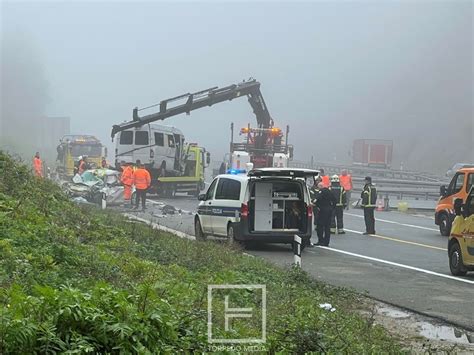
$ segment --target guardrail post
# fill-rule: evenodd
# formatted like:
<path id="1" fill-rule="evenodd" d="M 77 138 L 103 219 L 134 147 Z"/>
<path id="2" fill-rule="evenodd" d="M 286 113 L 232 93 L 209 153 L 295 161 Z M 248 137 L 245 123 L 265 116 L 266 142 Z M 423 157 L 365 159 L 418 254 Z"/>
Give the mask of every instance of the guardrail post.
<path id="1" fill-rule="evenodd" d="M 301 267 L 301 246 L 302 240 L 299 236 L 295 234 L 294 237 L 293 249 L 294 255 L 294 265 L 298 267 Z"/>
<path id="2" fill-rule="evenodd" d="M 106 196 L 107 196 L 105 192 L 103 192 L 102 195 L 101 205 L 102 209 L 106 209 L 107 202 L 106 201 Z"/>

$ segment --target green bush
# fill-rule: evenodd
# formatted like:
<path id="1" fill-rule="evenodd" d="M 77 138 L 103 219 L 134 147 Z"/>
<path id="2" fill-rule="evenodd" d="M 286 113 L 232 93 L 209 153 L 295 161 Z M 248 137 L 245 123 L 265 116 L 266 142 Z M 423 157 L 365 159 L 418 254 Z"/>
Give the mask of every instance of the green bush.
<path id="1" fill-rule="evenodd" d="M 333 288 L 315 281 L 298 269 L 281 270 L 261 259 L 245 256 L 237 249 L 211 242 L 194 242 L 152 229 L 146 225 L 129 221 L 118 213 L 90 208 L 81 208 L 70 202 L 54 183 L 31 176 L 28 168 L 17 163 L 0 151 L 0 353 L 110 353 L 203 352 L 209 349 L 207 341 L 207 284 L 265 284 L 267 288 L 267 341 L 264 348 L 270 352 L 281 351 L 295 353 L 309 352 L 372 353 L 400 351 L 399 347 L 384 330 L 351 311 L 358 297 L 346 290 Z M 236 322 L 235 331 L 246 335 L 259 327 L 258 322 L 242 325 Z M 318 307 L 322 302 L 330 302 L 337 308 L 337 312 L 329 312 Z M 245 292 L 239 294 L 239 302 L 243 305 L 254 296 Z M 224 336 L 224 331 L 218 326 L 216 334 Z"/>

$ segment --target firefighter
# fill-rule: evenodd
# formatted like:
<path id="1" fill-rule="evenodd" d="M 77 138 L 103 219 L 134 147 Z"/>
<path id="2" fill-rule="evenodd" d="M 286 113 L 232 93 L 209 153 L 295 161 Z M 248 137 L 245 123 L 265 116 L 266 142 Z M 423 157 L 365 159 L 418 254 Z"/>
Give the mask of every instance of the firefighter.
<path id="1" fill-rule="evenodd" d="M 132 194 L 133 176 L 133 170 L 130 163 L 125 163 L 127 162 L 122 161 L 122 166 L 121 183 L 123 184 L 124 188 L 124 201 L 126 205 L 130 203 Z"/>
<path id="2" fill-rule="evenodd" d="M 375 222 L 374 211 L 376 206 L 377 192 L 375 187 L 372 183 L 371 177 L 367 176 L 365 179 L 365 185 L 361 194 L 362 204 L 361 204 L 364 210 L 364 218 L 366 227 L 366 231 L 363 235 L 375 234 Z"/>
<path id="3" fill-rule="evenodd" d="M 331 233 L 335 234 L 337 230 L 337 234 L 345 234 L 343 223 L 343 211 L 345 207 L 346 203 L 346 193 L 344 188 L 340 185 L 340 181 L 338 175 L 333 175 L 331 178 L 331 187 L 329 188 L 335 197 L 336 203 L 333 213 L 331 223 Z"/>
<path id="4" fill-rule="evenodd" d="M 321 183 L 323 184 L 323 187 L 328 188 L 330 185 L 330 179 L 328 175 L 325 175 L 324 169 L 322 167 L 320 170 Z"/>
<path id="5" fill-rule="evenodd" d="M 39 177 L 43 177 L 43 170 L 42 161 L 40 157 L 39 152 L 36 152 L 34 157 L 33 160 L 33 167 L 35 176 Z"/>
<path id="6" fill-rule="evenodd" d="M 352 177 L 350 173 L 349 175 L 347 169 L 343 169 L 340 176 L 339 177 L 340 181 L 340 185 L 343 187 L 346 192 L 346 209 L 349 210 L 350 200 L 351 196 L 351 192 L 353 188 Z"/>
<path id="7" fill-rule="evenodd" d="M 137 159 L 136 164 L 137 168 L 133 175 L 133 183 L 136 189 L 136 203 L 134 207 L 136 210 L 139 206 L 140 198 L 142 201 L 142 210 L 145 211 L 146 207 L 146 193 L 151 184 L 151 177 L 149 172 L 145 168 L 141 161 Z"/>
<path id="8" fill-rule="evenodd" d="M 316 245 L 323 246 L 329 246 L 330 240 L 330 229 L 332 213 L 334 208 L 336 204 L 336 200 L 330 190 L 321 183 L 319 183 L 317 187 L 321 190 L 320 191 L 316 200 L 315 206 L 318 212 L 317 224 L 317 228 L 318 242 Z"/>

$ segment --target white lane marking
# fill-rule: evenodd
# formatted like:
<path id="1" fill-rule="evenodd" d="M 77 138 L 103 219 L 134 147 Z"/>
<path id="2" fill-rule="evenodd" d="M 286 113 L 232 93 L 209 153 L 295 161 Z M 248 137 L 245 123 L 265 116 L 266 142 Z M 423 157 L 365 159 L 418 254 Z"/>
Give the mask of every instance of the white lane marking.
<path id="1" fill-rule="evenodd" d="M 416 271 L 424 273 L 431 275 L 449 279 L 474 285 L 474 281 L 469 280 L 460 278 L 453 276 L 443 274 L 432 271 L 411 266 L 403 264 L 397 263 L 382 259 L 380 259 L 363 255 L 332 248 L 333 247 L 317 246 L 318 248 L 327 250 L 360 258 L 373 261 L 390 265 L 398 267 Z M 307 251 L 311 253 L 316 253 L 311 251 Z"/>
<path id="2" fill-rule="evenodd" d="M 392 221 L 387 220 L 383 219 L 376 218 L 376 221 L 400 225 L 408 227 L 421 229 L 426 230 L 434 231 L 438 232 L 439 231 L 438 229 L 420 226 Z M 364 218 L 364 216 L 358 215 L 357 214 L 345 213 L 345 215 L 353 216 L 356 217 L 360 218 Z"/>

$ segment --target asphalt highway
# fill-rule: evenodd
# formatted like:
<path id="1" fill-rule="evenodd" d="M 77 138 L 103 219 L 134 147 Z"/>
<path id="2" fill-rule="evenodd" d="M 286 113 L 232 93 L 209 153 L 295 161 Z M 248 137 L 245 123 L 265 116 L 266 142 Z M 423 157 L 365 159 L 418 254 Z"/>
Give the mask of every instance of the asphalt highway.
<path id="1" fill-rule="evenodd" d="M 447 253 L 447 238 L 440 235 L 432 217 L 412 215 L 398 212 L 376 212 L 376 235 L 368 236 L 361 235 L 365 229 L 362 210 L 352 209 L 344 213 L 345 234 L 332 236 L 329 248 L 321 247 L 307 248 L 302 255 L 302 267 L 315 278 L 333 285 L 348 287 L 376 299 L 450 322 L 474 331 L 474 272 L 464 277 L 455 277 L 450 274 Z M 146 213 L 136 212 L 138 216 L 194 236 L 193 215 L 199 201 L 186 197 L 172 198 L 158 201 L 178 208 L 182 213 L 162 215 L 159 204 L 149 202 L 150 207 Z M 293 261 L 293 254 L 289 245 L 266 244 L 254 247 L 246 251 L 282 266 L 290 265 Z M 316 233 L 313 233 L 313 242 L 317 241 Z"/>

